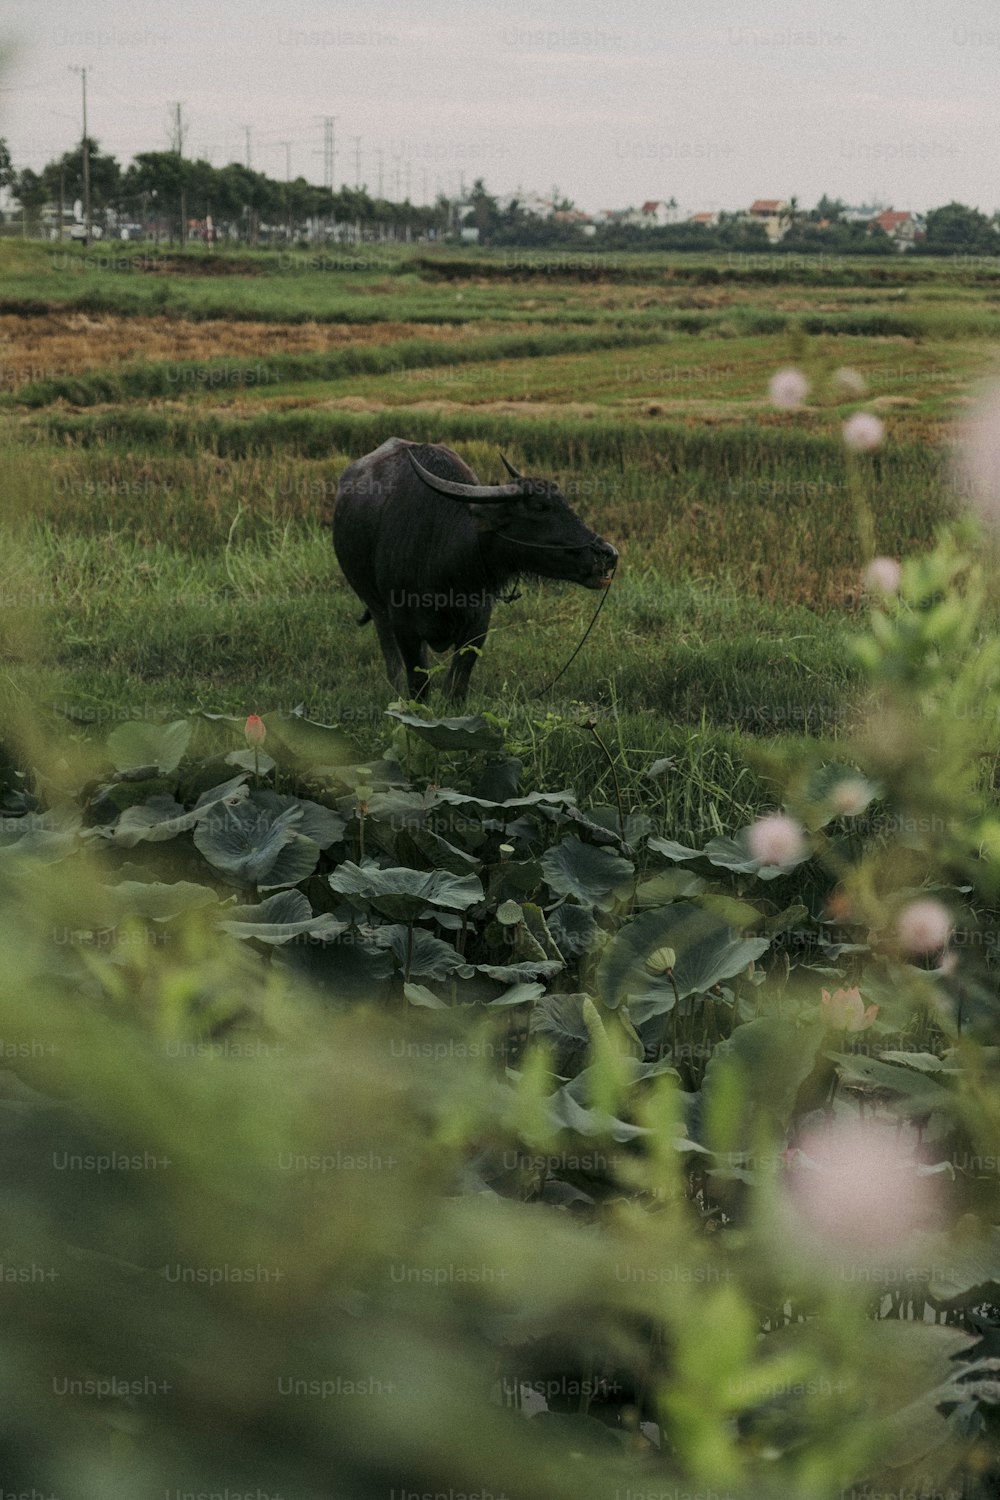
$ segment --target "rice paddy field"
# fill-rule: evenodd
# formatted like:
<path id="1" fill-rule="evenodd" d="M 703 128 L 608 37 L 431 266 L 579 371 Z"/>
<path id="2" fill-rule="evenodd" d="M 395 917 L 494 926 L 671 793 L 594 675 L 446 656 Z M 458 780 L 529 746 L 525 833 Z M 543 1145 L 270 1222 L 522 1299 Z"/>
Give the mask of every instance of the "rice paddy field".
<path id="1" fill-rule="evenodd" d="M 173 252 L 0 243 L 0 713 L 1 1194 L 4 1202 L 0 1448 L 6 1496 L 249 1495 L 380 1500 L 431 1495 L 566 1500 L 712 1495 L 729 1500 L 987 1500 L 998 1493 L 1000 819 L 996 807 L 1000 674 L 996 573 L 980 529 L 963 525 L 953 448 L 1000 333 L 996 269 L 975 261 L 519 256 L 412 246 L 369 254 Z M 551 480 L 622 558 L 606 593 L 528 581 L 498 609 L 461 718 L 398 701 L 330 545 L 330 509 L 343 468 L 392 435 L 453 444 L 485 481 L 503 478 L 501 458 Z M 913 558 L 886 595 L 873 610 L 860 581 L 872 554 Z M 844 424 L 859 411 L 881 419 L 885 441 L 863 452 L 844 443 Z M 809 384 L 794 407 L 770 399 L 772 377 L 794 368 Z"/>
<path id="2" fill-rule="evenodd" d="M 30 705 L 84 738 L 128 717 L 261 713 L 303 704 L 311 718 L 342 725 L 366 756 L 378 752 L 391 697 L 375 639 L 333 558 L 328 521 L 337 479 L 345 465 L 392 435 L 453 444 L 487 482 L 501 478 L 500 449 L 523 470 L 558 479 L 571 504 L 622 553 L 618 577 L 586 646 L 554 687 L 546 687 L 587 628 L 594 596 L 566 585 L 525 582 L 519 601 L 498 608 L 467 707 L 504 716 L 531 786 L 574 785 L 601 801 L 614 767 L 628 796 L 664 756 L 671 768 L 659 783 L 665 827 L 685 842 L 737 827 L 774 799 L 765 777 L 768 747 L 804 736 L 835 741 L 853 717 L 861 687 L 847 641 L 863 609 L 858 501 L 864 495 L 874 517 L 876 551 L 898 557 L 927 545 L 959 506 L 949 468 L 953 435 L 981 380 L 993 370 L 1000 327 L 1000 274 L 984 260 L 604 256 L 426 249 L 184 254 L 134 246 L 72 247 L 0 243 L 0 406 L 4 467 L 0 634 L 7 711 Z M 888 436 L 877 453 L 848 453 L 841 424 L 860 407 L 882 417 Z M 804 407 L 780 410 L 768 401 L 768 379 L 789 364 L 805 371 L 812 387 Z M 593 717 L 613 755 L 606 757 L 583 727 Z M 836 373 L 846 368 L 864 379 L 863 397 Z"/>

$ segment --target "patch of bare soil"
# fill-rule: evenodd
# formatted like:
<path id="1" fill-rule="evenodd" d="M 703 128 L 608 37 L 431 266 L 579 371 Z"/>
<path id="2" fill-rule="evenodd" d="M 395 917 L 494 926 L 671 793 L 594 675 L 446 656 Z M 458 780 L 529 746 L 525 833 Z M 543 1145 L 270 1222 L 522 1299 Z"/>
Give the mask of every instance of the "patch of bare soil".
<path id="1" fill-rule="evenodd" d="M 428 337 L 428 325 L 398 321 L 361 325 L 343 325 L 324 323 L 282 324 L 219 320 L 191 321 L 160 317 L 121 317 L 115 315 L 53 312 L 34 316 L 0 315 L 0 389 L 10 390 L 24 384 L 131 362 L 198 360 L 224 356 L 251 357 L 281 353 L 320 352 L 354 343 L 377 344 L 413 337 Z M 461 327 L 434 327 L 434 338 L 446 341 L 468 339 L 470 333 Z"/>

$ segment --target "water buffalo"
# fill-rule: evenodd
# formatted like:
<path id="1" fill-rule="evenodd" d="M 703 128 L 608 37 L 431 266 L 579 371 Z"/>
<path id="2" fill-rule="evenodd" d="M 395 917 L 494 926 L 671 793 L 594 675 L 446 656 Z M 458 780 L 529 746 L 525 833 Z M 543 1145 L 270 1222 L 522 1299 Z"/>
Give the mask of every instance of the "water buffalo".
<path id="1" fill-rule="evenodd" d="M 399 689 L 404 667 L 410 696 L 421 699 L 427 691 L 427 649 L 454 652 L 446 684 L 448 697 L 463 701 L 477 653 L 486 637 L 493 605 L 517 577 L 528 575 L 565 580 L 595 589 L 608 587 L 617 561 L 617 550 L 582 524 L 554 483 L 522 475 L 503 459 L 512 480 L 499 485 L 481 485 L 471 468 L 449 447 L 391 438 L 374 451 L 350 465 L 340 479 L 333 509 L 333 544 L 344 575 L 367 608 L 359 623 L 374 622 L 390 680 Z"/>

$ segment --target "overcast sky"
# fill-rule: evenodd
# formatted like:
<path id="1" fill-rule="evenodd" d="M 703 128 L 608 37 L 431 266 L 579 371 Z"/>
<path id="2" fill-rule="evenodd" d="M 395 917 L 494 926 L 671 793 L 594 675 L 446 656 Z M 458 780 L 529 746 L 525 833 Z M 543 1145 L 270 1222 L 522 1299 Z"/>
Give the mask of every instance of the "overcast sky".
<path id="1" fill-rule="evenodd" d="M 825 192 L 848 201 L 922 210 L 957 198 L 991 213 L 1000 206 L 1000 9 L 995 0 L 849 0 L 830 6 L 769 0 L 604 0 L 365 0 L 364 4 L 294 0 L 272 5 L 246 0 L 5 0 L 0 37 L 7 53 L 0 78 L 0 126 L 16 164 L 39 168 L 79 139 L 81 80 L 69 67 L 87 66 L 89 133 L 125 164 L 139 150 L 167 148 L 172 102 L 182 101 L 186 152 L 219 164 L 245 159 L 248 124 L 253 167 L 283 178 L 288 140 L 292 173 L 323 183 L 323 115 L 336 117 L 336 183 L 360 181 L 378 190 L 380 150 L 385 196 L 407 188 L 417 202 L 482 176 L 492 192 L 557 188 L 587 211 L 674 196 L 685 210 L 746 207 L 754 197 L 790 197 L 809 207 Z"/>

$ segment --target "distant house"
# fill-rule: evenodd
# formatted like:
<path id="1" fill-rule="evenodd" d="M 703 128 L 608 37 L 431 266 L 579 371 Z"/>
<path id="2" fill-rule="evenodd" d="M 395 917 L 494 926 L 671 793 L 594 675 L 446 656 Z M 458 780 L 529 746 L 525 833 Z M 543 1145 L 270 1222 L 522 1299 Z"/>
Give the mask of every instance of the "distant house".
<path id="1" fill-rule="evenodd" d="M 780 241 L 790 228 L 789 205 L 786 200 L 756 200 L 751 205 L 746 217 L 751 222 L 762 224 L 769 240 L 773 243 Z"/>
<path id="2" fill-rule="evenodd" d="M 690 216 L 687 222 L 691 224 L 699 224 L 709 229 L 713 229 L 717 227 L 720 221 L 720 216 L 719 211 L 702 211 Z"/>
<path id="3" fill-rule="evenodd" d="M 924 234 L 924 221 L 909 211 L 884 210 L 872 218 L 869 222 L 870 227 L 878 226 L 895 243 L 897 250 L 904 251 L 911 248 Z"/>
<path id="4" fill-rule="evenodd" d="M 580 210 L 573 209 L 569 210 L 558 210 L 551 216 L 555 222 L 568 225 L 581 231 L 586 235 L 593 235 L 596 231 L 596 227 L 591 216 Z"/>
<path id="5" fill-rule="evenodd" d="M 650 200 L 643 203 L 639 211 L 639 221 L 642 227 L 659 228 L 680 222 L 680 211 L 674 201 Z"/>

